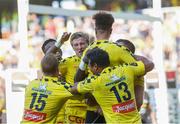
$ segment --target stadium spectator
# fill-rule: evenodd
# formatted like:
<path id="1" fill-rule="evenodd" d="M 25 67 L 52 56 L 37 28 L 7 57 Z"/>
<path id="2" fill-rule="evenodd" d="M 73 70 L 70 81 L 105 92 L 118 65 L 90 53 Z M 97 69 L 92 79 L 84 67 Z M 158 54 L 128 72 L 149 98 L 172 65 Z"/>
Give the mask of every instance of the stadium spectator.
<path id="1" fill-rule="evenodd" d="M 158 124 L 157 123 L 156 115 L 153 108 L 151 107 L 153 107 L 150 102 L 150 98 L 148 94 L 149 93 L 145 91 L 144 94 L 143 105 L 141 107 L 140 111 L 142 122 L 144 124 L 150 123 L 154 124 Z"/>

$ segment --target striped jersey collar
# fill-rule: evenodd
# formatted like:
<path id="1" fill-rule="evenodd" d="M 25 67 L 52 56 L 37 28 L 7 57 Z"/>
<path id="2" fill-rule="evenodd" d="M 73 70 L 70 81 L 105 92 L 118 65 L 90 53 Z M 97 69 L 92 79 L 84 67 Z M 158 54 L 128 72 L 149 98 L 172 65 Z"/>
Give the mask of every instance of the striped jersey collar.
<path id="1" fill-rule="evenodd" d="M 102 39 L 100 40 L 96 40 L 96 42 L 100 42 L 109 41 L 108 39 Z"/>
<path id="2" fill-rule="evenodd" d="M 45 79 L 58 81 L 58 77 L 48 76 L 43 76 L 42 79 Z"/>

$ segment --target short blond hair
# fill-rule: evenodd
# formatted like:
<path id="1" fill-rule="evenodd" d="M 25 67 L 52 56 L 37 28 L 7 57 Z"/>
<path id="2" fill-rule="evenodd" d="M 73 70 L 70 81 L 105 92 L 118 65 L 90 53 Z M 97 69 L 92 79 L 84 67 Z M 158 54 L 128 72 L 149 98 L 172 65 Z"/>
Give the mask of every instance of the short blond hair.
<path id="1" fill-rule="evenodd" d="M 81 32 L 76 32 L 72 34 L 70 40 L 71 46 L 74 39 L 76 39 L 80 38 L 84 38 L 89 45 L 89 35 L 87 33 Z"/>

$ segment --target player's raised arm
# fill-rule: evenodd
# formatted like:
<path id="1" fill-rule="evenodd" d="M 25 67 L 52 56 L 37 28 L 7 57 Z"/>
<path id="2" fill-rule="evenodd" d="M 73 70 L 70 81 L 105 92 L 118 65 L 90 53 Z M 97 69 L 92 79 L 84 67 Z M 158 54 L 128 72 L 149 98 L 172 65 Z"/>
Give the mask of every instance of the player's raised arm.
<path id="1" fill-rule="evenodd" d="M 89 50 L 88 50 L 81 60 L 80 65 L 79 63 L 79 67 L 75 75 L 74 80 L 76 82 L 78 82 L 83 80 L 87 77 L 87 73 L 84 71 L 87 69 L 88 63 L 88 59 L 86 55 L 87 54 Z"/>
<path id="2" fill-rule="evenodd" d="M 60 50 L 60 48 L 64 42 L 68 41 L 69 38 L 71 34 L 72 33 L 64 32 L 62 36 L 57 38 L 57 40 L 54 45 L 49 48 L 46 53 L 46 54 L 51 53 L 56 53 L 59 48 Z"/>

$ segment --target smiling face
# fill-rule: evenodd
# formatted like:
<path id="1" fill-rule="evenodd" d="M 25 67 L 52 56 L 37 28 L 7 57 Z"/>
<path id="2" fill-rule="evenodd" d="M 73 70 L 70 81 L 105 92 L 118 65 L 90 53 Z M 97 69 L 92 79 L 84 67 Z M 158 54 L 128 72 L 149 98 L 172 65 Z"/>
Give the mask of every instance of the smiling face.
<path id="1" fill-rule="evenodd" d="M 80 57 L 82 56 L 84 50 L 88 47 L 88 43 L 86 39 L 82 37 L 80 37 L 71 41 L 71 44 L 77 56 Z"/>

